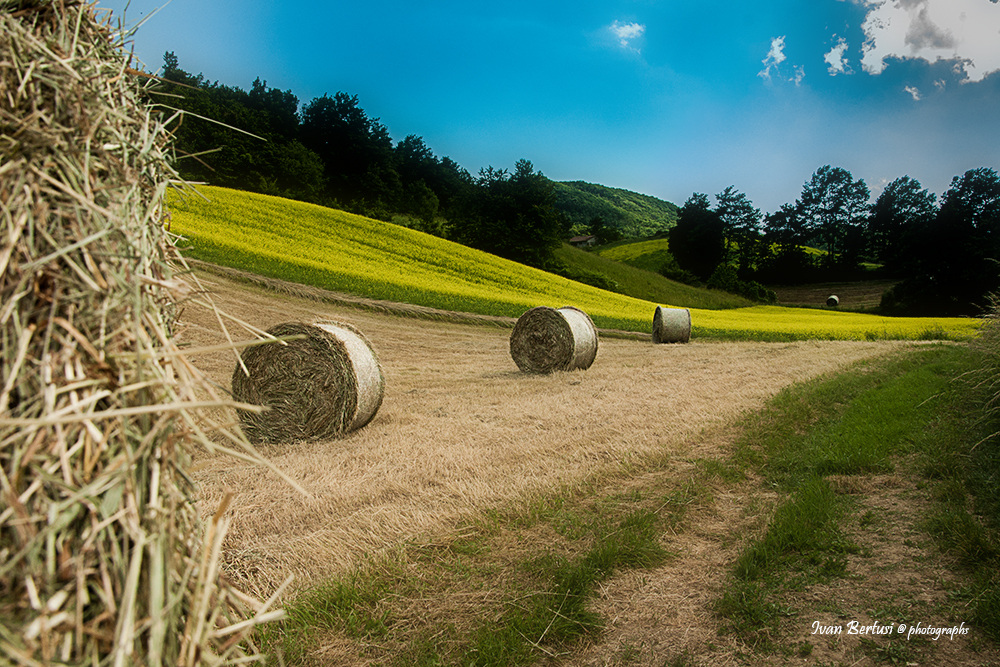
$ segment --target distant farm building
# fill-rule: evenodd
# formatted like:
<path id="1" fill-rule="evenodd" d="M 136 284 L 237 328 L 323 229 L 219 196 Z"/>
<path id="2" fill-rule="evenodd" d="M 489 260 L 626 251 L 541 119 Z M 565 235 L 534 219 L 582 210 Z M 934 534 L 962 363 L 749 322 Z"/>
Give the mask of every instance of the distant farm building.
<path id="1" fill-rule="evenodd" d="M 578 248 L 586 248 L 596 245 L 597 239 L 595 235 L 585 235 L 583 236 L 576 236 L 568 240 L 570 244 Z"/>

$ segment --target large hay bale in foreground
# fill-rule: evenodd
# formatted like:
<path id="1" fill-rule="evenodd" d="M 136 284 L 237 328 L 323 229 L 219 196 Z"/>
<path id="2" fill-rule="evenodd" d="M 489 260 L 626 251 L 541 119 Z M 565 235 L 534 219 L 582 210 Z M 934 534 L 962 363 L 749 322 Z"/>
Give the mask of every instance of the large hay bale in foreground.
<path id="1" fill-rule="evenodd" d="M 259 658 L 245 640 L 260 615 L 243 623 L 242 611 L 234 618 L 232 604 L 247 599 L 220 579 L 220 549 L 229 519 L 223 506 L 205 526 L 196 514 L 197 495 L 187 471 L 196 443 L 213 444 L 204 434 L 216 427 L 209 409 L 229 406 L 187 360 L 172 339 L 175 305 L 186 287 L 175 276 L 177 253 L 164 228 L 163 194 L 175 175 L 165 158 L 169 137 L 127 66 L 119 34 L 97 20 L 93 4 L 44 0 L 0 0 L 0 533 L 0 664 L 191 665 L 245 662 Z M 233 432 L 218 430 L 231 448 L 250 444 Z"/>
<path id="2" fill-rule="evenodd" d="M 654 343 L 685 343 L 689 341 L 691 332 L 691 318 L 689 309 L 677 308 L 665 308 L 658 305 L 654 313 L 652 328 L 652 339 Z"/>
<path id="3" fill-rule="evenodd" d="M 568 306 L 557 309 L 541 306 L 526 311 L 518 320 L 510 337 L 510 354 L 518 367 L 522 372 L 537 373 L 549 373 L 560 370 L 588 369 L 595 360 L 598 348 L 598 336 L 592 320 L 584 311 Z"/>
<path id="4" fill-rule="evenodd" d="M 372 419 L 381 405 L 384 393 L 384 376 L 374 350 L 360 331 L 345 323 L 322 322 L 312 325 L 292 322 L 280 324 L 268 330 L 269 335 L 285 340 L 253 346 L 244 350 L 232 376 L 233 396 L 237 401 L 267 407 L 263 412 L 239 411 L 244 430 L 250 441 L 283 442 L 334 438 L 363 427 Z"/>

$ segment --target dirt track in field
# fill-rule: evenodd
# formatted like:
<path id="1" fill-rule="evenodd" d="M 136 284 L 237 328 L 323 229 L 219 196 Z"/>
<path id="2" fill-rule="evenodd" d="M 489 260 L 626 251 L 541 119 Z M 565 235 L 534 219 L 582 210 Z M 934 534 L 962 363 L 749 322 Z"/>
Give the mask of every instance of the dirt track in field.
<path id="1" fill-rule="evenodd" d="M 335 441 L 263 447 L 262 452 L 310 493 L 304 498 L 269 471 L 220 455 L 199 455 L 194 476 L 201 487 L 205 512 L 214 511 L 225 490 L 234 491 L 233 524 L 226 547 L 227 570 L 248 591 L 266 598 L 288 575 L 295 575 L 293 590 L 352 566 L 361 558 L 412 540 L 449 531 L 465 517 L 587 479 L 651 457 L 711 456 L 711 442 L 697 437 L 706 428 L 718 426 L 760 406 L 783 387 L 898 348 L 902 342 L 813 342 L 779 343 L 694 342 L 684 345 L 654 345 L 648 341 L 601 337 L 596 363 L 588 370 L 537 377 L 520 373 L 509 355 L 508 328 L 444 322 L 372 312 L 268 291 L 207 272 L 201 276 L 221 311 L 262 329 L 287 321 L 337 320 L 355 325 L 373 342 L 387 380 L 382 407 L 368 427 Z M 197 346 L 224 342 L 212 311 L 189 306 L 181 315 L 179 341 Z M 216 382 L 227 389 L 236 361 L 231 351 L 195 355 L 191 359 Z M 246 340 L 251 335 L 230 324 L 233 338 Z"/>

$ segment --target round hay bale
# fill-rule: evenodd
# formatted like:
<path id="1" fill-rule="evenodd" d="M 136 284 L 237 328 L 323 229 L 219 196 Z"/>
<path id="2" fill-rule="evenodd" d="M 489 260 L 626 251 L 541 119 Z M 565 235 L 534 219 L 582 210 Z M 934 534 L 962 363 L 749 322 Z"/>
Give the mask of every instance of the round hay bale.
<path id="1" fill-rule="evenodd" d="M 825 302 L 828 307 L 837 307 L 839 304 L 839 297 L 835 295 L 830 295 Z"/>
<path id="2" fill-rule="evenodd" d="M 247 348 L 240 354 L 249 376 L 238 363 L 232 375 L 232 389 L 235 400 L 267 407 L 263 412 L 239 411 L 246 436 L 252 441 L 284 442 L 334 438 L 361 428 L 373 418 L 381 405 L 384 393 L 384 377 L 377 357 L 369 342 L 358 330 L 348 324 L 328 322 L 309 324 L 291 322 L 274 326 L 267 332 L 277 338 L 298 337 L 291 340 Z"/>
<path id="3" fill-rule="evenodd" d="M 590 317 L 582 310 L 569 306 L 557 309 L 543 306 L 528 310 L 518 319 L 510 338 L 510 353 L 520 371 L 532 373 L 549 373 L 559 370 L 588 369 L 596 357 L 598 346 L 597 332 Z"/>
<path id="4" fill-rule="evenodd" d="M 691 318 L 689 309 L 679 308 L 665 308 L 658 305 L 654 314 L 652 330 L 652 339 L 654 343 L 685 343 L 689 341 L 691 330 Z"/>

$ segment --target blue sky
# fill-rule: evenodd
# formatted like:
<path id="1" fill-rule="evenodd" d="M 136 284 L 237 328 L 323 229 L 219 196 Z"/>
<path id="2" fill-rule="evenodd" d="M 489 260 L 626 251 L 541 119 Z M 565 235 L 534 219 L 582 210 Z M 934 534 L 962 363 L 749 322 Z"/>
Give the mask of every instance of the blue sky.
<path id="1" fill-rule="evenodd" d="M 174 51 L 183 70 L 247 90 L 258 76 L 271 87 L 293 91 L 301 102 L 340 91 L 358 96 L 362 108 L 385 125 L 395 140 L 419 134 L 438 157 L 449 156 L 475 175 L 484 166 L 508 167 L 524 157 L 552 179 L 588 181 L 654 195 L 681 205 L 694 191 L 714 195 L 733 184 L 766 213 L 795 200 L 814 171 L 825 164 L 842 167 L 866 181 L 875 195 L 891 180 L 908 174 L 939 196 L 966 169 L 1000 166 L 1000 5 L 992 0 L 723 0 L 695 2 L 688 0 L 512 0 L 501 3 L 401 0 L 311 2 L 248 0 L 136 0 L 98 0 L 129 26 L 139 25 L 132 39 L 136 57 L 150 70 L 160 68 L 164 51 Z"/>

